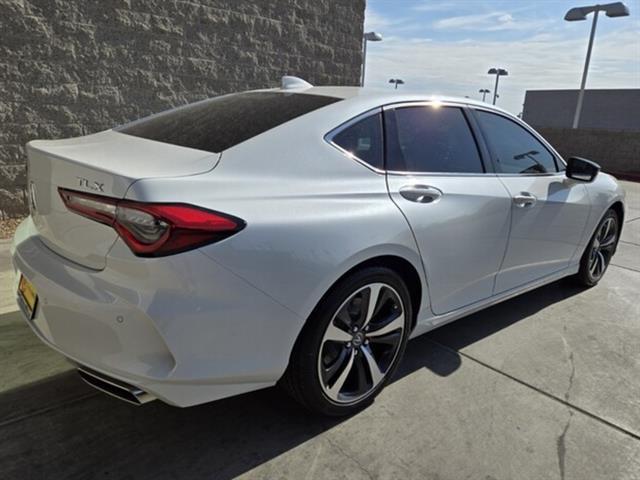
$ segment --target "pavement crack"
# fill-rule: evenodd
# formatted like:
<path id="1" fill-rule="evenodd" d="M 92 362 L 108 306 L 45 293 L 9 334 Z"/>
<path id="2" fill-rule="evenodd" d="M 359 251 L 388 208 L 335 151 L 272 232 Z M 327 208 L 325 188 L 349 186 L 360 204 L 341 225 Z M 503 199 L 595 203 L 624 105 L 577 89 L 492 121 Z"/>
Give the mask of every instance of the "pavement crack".
<path id="1" fill-rule="evenodd" d="M 570 392 L 572 388 L 575 376 L 575 374 L 574 353 L 572 351 L 569 356 L 569 360 L 571 364 L 571 372 L 569 380 L 569 384 L 567 390 L 565 394 L 565 401 L 568 402 L 569 398 Z"/>
<path id="2" fill-rule="evenodd" d="M 366 468 L 355 456 L 351 455 L 342 447 L 332 440 L 331 438 L 327 437 L 326 440 L 332 448 L 345 458 L 349 460 L 357 466 L 362 472 L 366 474 L 368 478 L 372 480 L 375 478 L 373 473 Z"/>
<path id="3" fill-rule="evenodd" d="M 307 479 L 313 479 L 315 475 L 317 462 L 320 455 L 322 451 L 323 444 L 319 441 L 314 458 L 308 471 L 306 476 L 304 477 Z"/>
<path id="4" fill-rule="evenodd" d="M 430 342 L 448 351 L 458 355 L 463 358 L 473 362 L 486 368 L 540 394 L 550 399 L 568 407 L 573 411 L 583 414 L 594 420 L 636 440 L 640 441 L 640 432 L 635 432 L 602 417 L 573 403 L 567 401 L 561 396 L 546 391 L 540 387 L 526 381 L 496 367 L 480 359 L 455 348 L 431 339 Z"/>
<path id="5" fill-rule="evenodd" d="M 615 267 L 623 269 L 629 271 L 636 272 L 636 273 L 640 272 L 640 270 L 631 267 L 618 264 L 614 262 L 611 262 L 610 265 Z"/>
<path id="6" fill-rule="evenodd" d="M 93 392 L 89 392 L 85 394 L 58 402 L 26 413 L 15 417 L 13 417 L 0 421 L 0 428 L 3 428 L 9 425 L 30 419 L 30 418 L 48 413 L 54 410 L 87 400 L 101 395 L 98 391 Z"/>
<path id="7" fill-rule="evenodd" d="M 570 363 L 571 369 L 568 386 L 564 396 L 565 402 L 569 402 L 570 393 L 573 386 L 575 376 L 575 372 L 574 353 L 569 346 L 569 345 L 564 336 L 562 336 L 562 339 L 565 349 L 569 351 L 568 359 Z M 564 328 L 566 334 L 566 324 Z"/>
<path id="8" fill-rule="evenodd" d="M 570 409 L 569 413 L 569 417 L 565 426 L 561 434 L 557 439 L 556 443 L 557 447 L 557 452 L 558 460 L 560 475 L 561 480 L 565 480 L 565 467 L 566 445 L 566 435 L 569 429 L 573 415 L 573 413 Z"/>

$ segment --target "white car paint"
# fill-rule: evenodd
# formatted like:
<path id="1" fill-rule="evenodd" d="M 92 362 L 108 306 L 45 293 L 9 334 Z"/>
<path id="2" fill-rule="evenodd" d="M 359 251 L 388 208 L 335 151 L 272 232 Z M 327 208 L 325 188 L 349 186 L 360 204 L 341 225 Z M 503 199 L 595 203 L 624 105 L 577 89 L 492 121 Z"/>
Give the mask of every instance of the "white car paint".
<path id="1" fill-rule="evenodd" d="M 116 379 L 176 406 L 188 406 L 276 384 L 286 368 L 294 341 L 317 303 L 340 277 L 363 262 L 382 256 L 400 257 L 413 268 L 421 282 L 413 336 L 527 290 L 577 272 L 581 254 L 604 212 L 614 203 L 623 201 L 623 192 L 612 177 L 602 173 L 589 185 L 568 179 L 563 175 L 527 176 L 388 173 L 370 168 L 331 145 L 324 137 L 341 124 L 368 111 L 403 102 L 420 102 L 494 109 L 470 100 L 387 93 L 372 93 L 353 87 L 306 88 L 298 94 L 336 96 L 345 99 L 311 112 L 215 154 L 108 131 L 78 139 L 29 143 L 29 181 L 35 184 L 36 210 L 17 230 L 12 252 L 15 269 L 34 283 L 40 301 L 30 326 L 43 341 L 76 363 L 108 378 Z M 55 188 L 83 189 L 95 181 L 103 185 L 101 194 L 138 201 L 186 203 L 244 218 L 247 228 L 225 240 L 165 258 L 137 258 L 113 229 L 66 210 Z M 428 205 L 408 202 L 398 194 L 401 188 L 418 184 L 430 185 L 444 193 L 439 201 Z M 540 202 L 533 210 L 519 211 L 512 206 L 513 195 L 524 189 L 535 193 Z"/>

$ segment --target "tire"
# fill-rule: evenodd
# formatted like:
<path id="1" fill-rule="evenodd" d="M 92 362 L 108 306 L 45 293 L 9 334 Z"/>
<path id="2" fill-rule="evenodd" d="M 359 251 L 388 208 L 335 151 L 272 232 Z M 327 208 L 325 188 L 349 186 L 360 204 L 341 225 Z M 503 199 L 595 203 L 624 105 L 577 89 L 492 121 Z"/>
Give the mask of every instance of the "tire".
<path id="1" fill-rule="evenodd" d="M 395 372 L 404 353 L 410 330 L 413 312 L 409 292 L 404 281 L 395 271 L 382 267 L 367 267 L 342 279 L 325 295 L 309 318 L 294 347 L 288 368 L 279 383 L 294 399 L 313 412 L 329 416 L 341 416 L 350 415 L 371 404 L 376 395 L 384 388 Z M 367 313 L 372 296 L 377 298 L 371 316 Z"/>
<path id="2" fill-rule="evenodd" d="M 613 209 L 609 209 L 605 214 L 599 223 L 591 239 L 584 252 L 580 262 L 580 268 L 578 273 L 575 277 L 579 284 L 588 287 L 595 286 L 602 278 L 616 249 L 620 230 L 620 220 L 617 214 Z"/>

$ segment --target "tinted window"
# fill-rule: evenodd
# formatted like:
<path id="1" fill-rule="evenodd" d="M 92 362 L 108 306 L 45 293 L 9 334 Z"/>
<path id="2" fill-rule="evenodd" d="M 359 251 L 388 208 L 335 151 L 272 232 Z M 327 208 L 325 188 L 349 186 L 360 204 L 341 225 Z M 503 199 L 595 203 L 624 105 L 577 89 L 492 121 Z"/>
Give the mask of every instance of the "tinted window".
<path id="1" fill-rule="evenodd" d="M 367 163 L 373 167 L 383 169 L 383 148 L 381 114 L 375 114 L 369 116 L 358 122 L 344 129 L 333 137 L 333 142 L 345 150 Z"/>
<path id="2" fill-rule="evenodd" d="M 272 92 L 248 92 L 213 98 L 158 114 L 120 128 L 119 132 L 144 138 L 212 152 L 220 152 L 299 116 L 340 100 L 339 98 L 307 94 Z"/>
<path id="3" fill-rule="evenodd" d="M 483 132 L 494 153 L 498 171 L 502 173 L 545 173 L 557 171 L 556 164 L 553 156 L 542 143 L 522 127 L 514 122 L 502 116 L 478 110 L 476 113 Z"/>
<path id="4" fill-rule="evenodd" d="M 463 112 L 459 108 L 444 107 L 420 106 L 399 108 L 395 110 L 395 121 L 397 136 L 390 132 L 389 140 L 388 169 L 396 171 L 424 172 L 480 173 L 484 172 L 478 149 Z"/>

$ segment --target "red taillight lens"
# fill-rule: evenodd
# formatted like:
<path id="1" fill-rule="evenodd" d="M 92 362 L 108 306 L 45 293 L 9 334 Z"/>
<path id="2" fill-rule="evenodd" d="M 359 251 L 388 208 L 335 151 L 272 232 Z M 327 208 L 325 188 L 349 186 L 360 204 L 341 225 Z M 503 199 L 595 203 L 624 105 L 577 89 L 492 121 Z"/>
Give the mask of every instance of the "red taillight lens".
<path id="1" fill-rule="evenodd" d="M 70 210 L 96 221 L 109 225 L 113 224 L 115 218 L 117 201 L 111 198 L 77 192 L 60 188 L 58 190 L 66 207 Z"/>
<path id="2" fill-rule="evenodd" d="M 60 188 L 58 190 L 65 205 L 69 210 L 96 221 L 112 226 L 137 256 L 163 256 L 182 252 L 224 239 L 244 228 L 245 222 L 237 217 L 186 204 L 145 203 L 126 200 L 119 200 L 107 197 Z"/>

